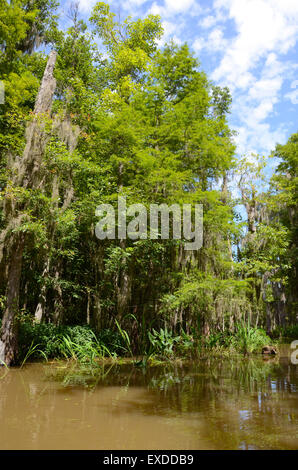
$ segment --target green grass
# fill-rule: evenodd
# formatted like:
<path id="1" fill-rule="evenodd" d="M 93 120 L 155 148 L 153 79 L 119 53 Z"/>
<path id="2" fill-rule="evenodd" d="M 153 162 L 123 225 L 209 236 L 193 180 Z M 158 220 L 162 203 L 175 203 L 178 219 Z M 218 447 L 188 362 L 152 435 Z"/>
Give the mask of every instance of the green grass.
<path id="1" fill-rule="evenodd" d="M 92 331 L 93 338 L 90 339 L 82 344 L 80 344 L 74 341 L 68 336 L 64 336 L 62 339 L 61 349 L 66 359 L 70 358 L 80 363 L 89 363 L 94 365 L 97 360 L 108 356 L 112 358 L 115 357 L 104 344 L 101 343 Z"/>

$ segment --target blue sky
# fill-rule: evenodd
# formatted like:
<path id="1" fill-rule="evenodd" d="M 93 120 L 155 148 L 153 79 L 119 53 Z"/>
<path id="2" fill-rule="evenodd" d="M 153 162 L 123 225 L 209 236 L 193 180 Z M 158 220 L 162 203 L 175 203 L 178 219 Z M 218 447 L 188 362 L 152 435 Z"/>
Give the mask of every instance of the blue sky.
<path id="1" fill-rule="evenodd" d="M 238 132 L 236 139 L 238 156 L 253 152 L 268 155 L 275 147 L 276 143 L 285 143 L 291 134 L 297 131 L 298 89 L 298 55 L 297 50 L 298 28 L 298 0 L 137 0 L 108 1 L 114 11 L 120 11 L 122 17 L 129 15 L 142 17 L 150 13 L 161 15 L 165 33 L 160 45 L 172 38 L 178 43 L 187 42 L 201 63 L 201 67 L 215 84 L 229 87 L 233 97 L 232 113 L 229 120 L 231 128 Z M 97 0 L 79 0 L 81 16 L 87 18 Z M 62 2 L 61 11 L 61 23 L 66 25 L 66 16 L 70 0 Z"/>

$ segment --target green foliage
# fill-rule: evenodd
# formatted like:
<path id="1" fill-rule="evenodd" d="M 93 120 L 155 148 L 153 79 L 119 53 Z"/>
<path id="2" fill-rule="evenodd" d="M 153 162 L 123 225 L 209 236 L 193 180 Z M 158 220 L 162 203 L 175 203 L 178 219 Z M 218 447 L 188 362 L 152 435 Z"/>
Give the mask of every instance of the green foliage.
<path id="1" fill-rule="evenodd" d="M 84 326 L 56 326 L 52 324 L 36 324 L 27 320 L 20 323 L 19 339 L 20 353 L 19 361 L 23 363 L 30 357 L 34 359 L 47 357 L 48 359 L 55 358 L 71 357 L 81 362 L 87 361 L 92 362 L 98 357 L 111 356 L 123 350 L 123 344 L 117 336 L 117 332 L 112 332 L 108 330 L 103 330 L 96 336 L 90 327 Z"/>
<path id="2" fill-rule="evenodd" d="M 46 355 L 42 350 L 38 349 L 38 343 L 37 345 L 33 345 L 33 342 L 32 342 L 29 349 L 26 354 L 20 366 L 20 368 L 22 368 L 29 358 L 29 357 L 37 354 L 37 353 L 41 356 L 46 360 L 47 360 L 47 356 Z"/>
<path id="3" fill-rule="evenodd" d="M 267 345 L 271 343 L 271 339 L 267 336 L 264 330 L 252 327 L 248 324 L 241 323 L 237 325 L 233 343 L 234 347 L 245 355 L 255 352 L 260 352 L 263 346 Z"/>
<path id="4" fill-rule="evenodd" d="M 181 356 L 181 357 L 190 355 L 194 350 L 194 341 L 193 337 L 187 334 L 182 330 L 181 335 L 175 335 L 174 332 L 169 330 L 165 326 L 164 330 L 162 327 L 158 332 L 153 327 L 152 331 L 148 331 L 148 337 L 150 342 L 149 353 L 154 356 L 159 356 L 163 358 L 171 359 L 174 355 Z"/>
<path id="5" fill-rule="evenodd" d="M 232 337 L 228 334 L 224 334 L 223 332 L 219 332 L 215 333 L 211 333 L 208 337 L 204 338 L 202 336 L 203 345 L 205 349 L 210 350 L 223 347 L 228 347 L 230 346 L 232 341 Z"/>
<path id="6" fill-rule="evenodd" d="M 123 351 L 125 351 L 125 343 L 121 334 L 120 334 L 119 330 L 117 331 L 110 329 L 105 329 L 98 331 L 96 336 L 101 344 L 105 345 L 108 350 L 113 354 L 115 355 L 119 355 L 123 354 Z"/>
<path id="7" fill-rule="evenodd" d="M 98 358 L 102 358 L 106 356 L 112 356 L 111 352 L 109 351 L 107 347 L 103 344 L 96 338 L 95 334 L 93 334 L 93 338 L 82 342 L 78 342 L 71 340 L 69 336 L 63 336 L 62 341 L 61 347 L 61 351 L 66 358 L 70 357 L 71 359 L 79 362 L 80 363 L 87 363 L 94 364 Z"/>
<path id="8" fill-rule="evenodd" d="M 173 357 L 175 344 L 179 341 L 179 337 L 173 335 L 173 332 L 168 331 L 166 327 L 165 329 L 160 329 L 159 332 L 154 329 L 148 332 L 148 336 L 153 349 L 154 353 L 159 354 L 166 357 Z"/>
<path id="9" fill-rule="evenodd" d="M 65 32 L 58 30 L 55 0 L 0 0 L 0 78 L 6 85 L 5 103 L 0 110 L 0 308 L 5 313 L 8 265 L 14 257 L 8 241 L 23 235 L 25 242 L 20 283 L 19 308 L 28 311 L 30 321 L 20 323 L 20 359 L 40 357 L 40 350 L 49 358 L 65 355 L 92 363 L 100 356 L 112 354 L 136 355 L 150 352 L 167 357 L 190 353 L 199 346 L 184 331 L 192 331 L 204 349 L 237 347 L 248 353 L 258 348 L 264 339 L 260 331 L 248 325 L 238 328 L 236 324 L 249 317 L 254 325 L 295 323 L 297 269 L 297 133 L 283 146 L 277 145 L 274 155 L 280 162 L 269 188 L 264 176 L 265 158 L 235 160 L 234 134 L 226 122 L 232 101 L 229 89 L 215 86 L 201 69 L 199 62 L 186 44 L 179 45 L 172 43 L 157 47 L 163 32 L 161 18 L 151 15 L 141 19 L 129 17 L 120 22 L 110 5 L 100 2 L 95 5 L 89 24 L 80 19 L 78 7 L 72 7 L 70 28 Z M 97 240 L 93 232 L 98 219 L 95 214 L 98 204 L 111 204 L 117 213 L 117 197 L 126 196 L 128 205 L 142 202 L 148 209 L 151 204 L 203 204 L 204 212 L 203 247 L 198 251 L 186 252 L 183 248 L 184 240 L 149 239 L 135 240 Z M 54 74 L 57 81 L 51 115 L 33 117 L 34 104 L 47 61 L 44 45 L 51 45 L 58 53 Z M 15 183 L 26 142 L 26 125 L 38 118 L 46 148 L 26 170 L 30 175 L 36 167 L 36 185 L 28 185 L 26 178 Z M 238 175 L 241 200 L 233 200 L 228 183 L 234 169 Z M 234 208 L 240 201 L 248 211 L 248 220 L 239 225 Z M 43 317 L 40 325 L 33 322 L 34 315 Z M 100 41 L 105 49 L 102 55 L 96 45 Z M 67 327 L 87 323 L 90 327 Z"/>
<path id="10" fill-rule="evenodd" d="M 58 3 L 54 0 L 18 0 L 11 2 L 0 0 L 0 41 L 1 45 L 0 58 L 0 79 L 5 84 L 5 104 L 0 106 L 0 155 L 4 157 L 4 152 L 11 151 L 21 152 L 24 141 L 24 132 L 29 113 L 33 108 L 39 84 L 45 65 L 43 54 L 33 52 L 35 48 L 42 44 L 52 42 L 57 34 L 57 18 L 54 13 Z"/>
<path id="11" fill-rule="evenodd" d="M 116 325 L 125 345 L 125 347 L 123 348 L 125 352 L 128 352 L 132 357 L 133 355 L 131 348 L 131 342 L 128 333 L 123 329 L 121 327 L 118 321 L 116 319 L 115 321 Z"/>
<path id="12" fill-rule="evenodd" d="M 298 325 L 288 325 L 290 326 L 282 327 L 278 327 L 273 330 L 272 333 L 273 338 L 290 338 L 297 339 L 298 337 Z"/>
<path id="13" fill-rule="evenodd" d="M 77 342 L 78 344 L 82 344 L 85 342 L 89 342 L 93 336 L 92 332 L 90 329 L 82 327 L 76 327 L 72 328 L 63 326 L 61 327 L 57 327 L 52 324 L 36 324 L 27 321 L 20 324 L 19 340 L 21 352 L 29 350 L 32 344 L 35 346 L 38 345 L 39 349 L 43 351 L 48 358 L 54 358 L 62 356 L 61 344 L 63 337 L 69 333 L 73 341 Z M 33 357 L 39 355 L 37 350 Z"/>
<path id="14" fill-rule="evenodd" d="M 278 158 L 279 164 L 276 171 L 271 180 L 271 192 L 268 201 L 274 223 L 283 230 L 282 244 L 275 256 L 280 261 L 278 273 L 279 278 L 283 278 L 287 289 L 287 295 L 292 298 L 289 308 L 294 318 L 296 317 L 297 305 L 297 272 L 298 246 L 297 242 L 298 238 L 298 213 L 297 209 L 298 195 L 298 176 L 297 172 L 298 164 L 298 133 L 294 133 L 285 145 L 277 145 L 273 156 Z M 278 248 L 281 245 L 277 244 Z"/>

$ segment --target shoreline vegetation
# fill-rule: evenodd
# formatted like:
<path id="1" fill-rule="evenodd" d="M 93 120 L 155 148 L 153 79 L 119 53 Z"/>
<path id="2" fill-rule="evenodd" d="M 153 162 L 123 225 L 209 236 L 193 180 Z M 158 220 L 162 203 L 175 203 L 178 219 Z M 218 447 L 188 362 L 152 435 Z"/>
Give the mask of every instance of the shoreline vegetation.
<path id="1" fill-rule="evenodd" d="M 278 357 L 278 344 L 290 342 L 298 335 L 297 327 L 280 328 L 273 331 L 270 338 L 263 329 L 251 327 L 243 323 L 237 324 L 234 332 L 219 332 L 211 334 L 207 338 L 194 331 L 190 335 L 183 332 L 177 334 L 165 328 L 158 331 L 154 329 L 148 333 L 147 342 L 142 344 L 142 347 L 132 348 L 130 339 L 126 331 L 121 328 L 117 321 L 117 330 L 103 330 L 96 334 L 89 326 L 56 326 L 52 324 L 40 324 L 23 318 L 19 325 L 19 347 L 17 365 L 22 367 L 26 362 L 66 360 L 70 363 L 80 365 L 99 366 L 103 363 L 130 363 L 138 367 L 144 367 L 178 361 L 199 360 L 209 357 L 246 357 L 258 355 L 268 357 L 272 355 L 262 354 L 262 348 L 266 346 L 274 346 Z"/>

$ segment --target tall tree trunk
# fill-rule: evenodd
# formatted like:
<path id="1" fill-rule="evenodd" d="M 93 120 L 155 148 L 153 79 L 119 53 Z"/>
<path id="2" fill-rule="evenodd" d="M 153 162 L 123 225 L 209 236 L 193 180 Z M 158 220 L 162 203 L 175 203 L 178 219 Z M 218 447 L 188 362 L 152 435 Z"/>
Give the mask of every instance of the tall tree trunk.
<path id="1" fill-rule="evenodd" d="M 43 282 L 40 289 L 38 304 L 35 311 L 35 320 L 39 323 L 43 321 L 45 314 L 45 310 L 47 294 L 47 286 L 45 280 L 49 275 L 50 267 L 50 261 L 49 257 L 46 261 L 42 275 Z"/>
<path id="2" fill-rule="evenodd" d="M 12 228 L 17 229 L 23 222 L 24 218 L 28 217 L 26 211 L 26 207 L 18 207 L 18 203 L 11 199 L 8 187 L 8 192 L 4 199 L 3 213 L 6 227 L 1 234 L 0 239 L 0 255 L 2 256 L 3 250 L 3 246 L 7 245 L 5 254 L 8 276 L 6 291 L 6 296 L 7 302 L 2 324 L 0 335 L 0 359 L 8 366 L 14 364 L 17 358 L 18 336 L 16 317 L 19 306 L 19 295 L 23 253 L 25 242 L 25 235 L 18 231 L 12 232 Z M 13 185 L 25 188 L 34 189 L 39 187 L 41 178 L 40 169 L 43 155 L 47 140 L 42 122 L 43 113 L 47 114 L 51 111 L 53 95 L 56 87 L 56 83 L 53 73 L 56 60 L 56 52 L 52 51 L 50 54 L 36 101 L 34 111 L 35 117 L 26 130 L 26 145 L 21 159 L 16 159 L 13 168 L 15 176 L 13 180 Z"/>
<path id="3" fill-rule="evenodd" d="M 63 320 L 63 294 L 60 283 L 60 264 L 59 262 L 55 269 L 55 291 L 54 312 L 54 317 L 53 317 L 55 326 L 56 325 L 61 325 Z"/>
<path id="4" fill-rule="evenodd" d="M 269 277 L 270 279 L 271 273 L 267 271 L 266 271 L 263 276 L 262 283 L 261 287 L 262 299 L 265 305 L 266 311 L 266 331 L 268 335 L 270 335 L 272 330 L 272 325 L 271 310 L 269 302 L 267 300 L 267 294 L 266 287 Z"/>
<path id="5" fill-rule="evenodd" d="M 7 285 L 6 292 L 7 303 L 6 304 L 6 309 L 2 320 L 2 324 L 0 340 L 0 360 L 2 364 L 4 363 L 9 366 L 14 364 L 16 362 L 18 349 L 17 338 L 18 338 L 17 323 L 14 318 L 18 312 L 19 304 L 19 294 L 22 263 L 24 244 L 24 235 L 20 235 L 17 240 L 14 246 L 14 253 L 9 264 Z"/>
<path id="6" fill-rule="evenodd" d="M 267 335 L 270 335 L 272 331 L 272 325 L 271 316 L 271 312 L 269 303 L 266 302 L 265 304 L 266 308 L 266 331 Z"/>

